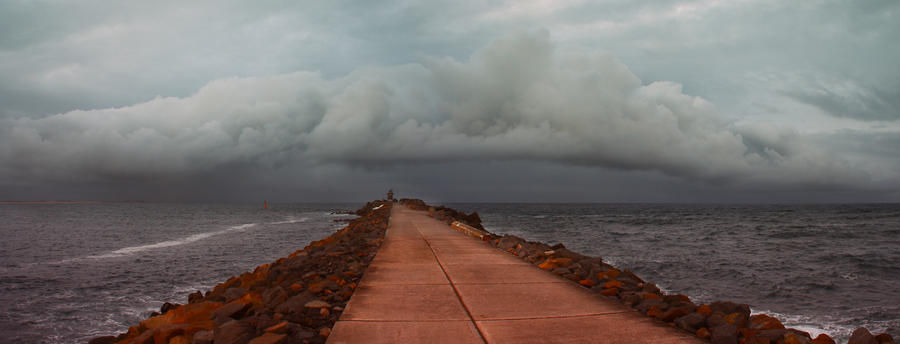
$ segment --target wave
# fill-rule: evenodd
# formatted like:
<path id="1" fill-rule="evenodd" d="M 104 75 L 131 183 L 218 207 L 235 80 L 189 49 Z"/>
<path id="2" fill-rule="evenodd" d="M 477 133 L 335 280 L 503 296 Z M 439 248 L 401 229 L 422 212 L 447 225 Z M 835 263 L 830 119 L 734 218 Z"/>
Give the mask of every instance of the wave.
<path id="1" fill-rule="evenodd" d="M 308 220 L 308 218 L 307 217 L 303 217 L 298 219 L 292 218 L 284 221 L 270 222 L 266 224 L 273 225 L 288 224 L 304 222 Z"/>

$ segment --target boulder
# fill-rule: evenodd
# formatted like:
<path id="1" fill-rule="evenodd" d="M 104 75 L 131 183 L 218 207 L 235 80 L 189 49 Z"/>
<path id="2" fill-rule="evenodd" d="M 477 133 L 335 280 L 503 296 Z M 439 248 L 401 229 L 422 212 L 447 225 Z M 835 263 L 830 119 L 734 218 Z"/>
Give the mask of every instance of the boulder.
<path id="1" fill-rule="evenodd" d="M 214 344 L 244 344 L 256 336 L 254 336 L 255 329 L 236 320 L 232 320 L 214 329 Z"/>
<path id="2" fill-rule="evenodd" d="M 294 313 L 302 313 L 304 310 L 304 305 L 308 302 L 314 299 L 317 299 L 317 296 L 308 291 L 299 294 L 294 296 L 288 299 L 284 302 L 276 307 L 275 311 L 279 313 L 285 313 L 283 314 Z"/>
<path id="3" fill-rule="evenodd" d="M 188 303 L 191 304 L 201 302 L 203 301 L 203 295 L 199 290 L 195 292 L 188 295 Z"/>
<path id="4" fill-rule="evenodd" d="M 745 304 L 741 304 L 725 301 L 717 301 L 709 304 L 709 306 L 713 312 L 720 312 L 726 315 L 729 314 L 736 313 L 743 314 L 746 318 L 750 318 L 750 312 L 749 305 Z"/>
<path id="5" fill-rule="evenodd" d="M 792 332 L 789 332 L 784 334 L 782 341 L 785 344 L 812 344 L 812 340 L 809 338 L 808 333 L 806 336 Z"/>
<path id="6" fill-rule="evenodd" d="M 170 310 L 177 308 L 181 305 L 179 304 L 175 304 L 167 302 L 166 302 L 161 306 L 160 310 L 160 314 L 164 314 Z"/>
<path id="7" fill-rule="evenodd" d="M 232 288 L 227 288 L 222 295 L 225 299 L 227 303 L 234 300 L 240 298 L 249 292 L 247 289 L 236 287 Z"/>
<path id="8" fill-rule="evenodd" d="M 209 330 L 205 331 L 200 331 L 193 334 L 192 344 L 212 344 L 214 339 L 214 332 Z"/>
<path id="9" fill-rule="evenodd" d="M 697 331 L 697 330 L 706 326 L 706 317 L 703 316 L 697 313 L 691 313 L 675 319 L 674 323 L 680 328 L 693 333 Z"/>
<path id="10" fill-rule="evenodd" d="M 785 329 L 785 326 L 777 319 L 764 314 L 758 314 L 750 317 L 748 327 L 753 330 L 762 330 L 781 329 Z"/>
<path id="11" fill-rule="evenodd" d="M 94 338 L 89 341 L 89 344 L 112 344 L 117 342 L 117 337 L 113 336 L 101 336 L 103 337 L 98 337 Z"/>
<path id="12" fill-rule="evenodd" d="M 285 290 L 279 286 L 275 286 L 266 290 L 262 293 L 262 301 L 265 306 L 270 309 L 274 309 L 277 305 L 282 303 L 286 300 L 288 296 Z"/>
<path id="13" fill-rule="evenodd" d="M 737 344 L 737 340 L 738 328 L 734 325 L 726 323 L 713 328 L 710 331 L 710 342 L 713 344 Z"/>
<path id="14" fill-rule="evenodd" d="M 853 331 L 849 339 L 848 344 L 879 344 L 873 335 L 864 327 L 860 327 Z"/>
<path id="15" fill-rule="evenodd" d="M 880 344 L 891 343 L 896 343 L 891 335 L 887 333 L 882 333 L 880 334 L 875 336 L 876 342 L 877 340 Z"/>
<path id="16" fill-rule="evenodd" d="M 812 341 L 813 344 L 836 344 L 836 342 L 829 336 L 825 334 L 820 334 L 814 339 Z"/>

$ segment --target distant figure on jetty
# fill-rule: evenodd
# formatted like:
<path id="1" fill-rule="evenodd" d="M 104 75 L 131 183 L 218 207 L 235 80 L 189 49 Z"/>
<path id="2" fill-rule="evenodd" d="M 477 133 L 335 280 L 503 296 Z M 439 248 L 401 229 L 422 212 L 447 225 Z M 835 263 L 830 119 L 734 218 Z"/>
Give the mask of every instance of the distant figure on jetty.
<path id="1" fill-rule="evenodd" d="M 267 209 L 267 200 L 264 200 L 264 209 Z"/>
<path id="2" fill-rule="evenodd" d="M 387 199 L 388 201 L 392 201 L 394 200 L 393 196 L 394 194 L 392 189 L 388 189 L 390 190 L 387 193 Z"/>

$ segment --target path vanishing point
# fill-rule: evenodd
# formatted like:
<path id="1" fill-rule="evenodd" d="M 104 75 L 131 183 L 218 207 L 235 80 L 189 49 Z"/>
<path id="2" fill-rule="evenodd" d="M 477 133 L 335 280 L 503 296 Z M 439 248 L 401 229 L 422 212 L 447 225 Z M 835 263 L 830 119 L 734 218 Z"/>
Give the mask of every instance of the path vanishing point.
<path id="1" fill-rule="evenodd" d="M 383 243 L 329 337 L 327 343 L 663 343 L 706 343 L 694 336 L 644 316 L 614 300 L 605 300 L 574 283 L 542 270 L 525 261 L 490 246 L 418 211 L 397 205 L 393 207 L 389 226 Z"/>

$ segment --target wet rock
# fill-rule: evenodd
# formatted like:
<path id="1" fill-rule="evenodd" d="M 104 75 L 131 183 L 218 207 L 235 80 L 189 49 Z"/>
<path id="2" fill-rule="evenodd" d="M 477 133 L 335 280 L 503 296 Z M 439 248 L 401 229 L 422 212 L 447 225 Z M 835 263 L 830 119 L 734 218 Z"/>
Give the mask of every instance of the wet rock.
<path id="1" fill-rule="evenodd" d="M 890 334 L 886 333 L 882 333 L 880 334 L 875 336 L 876 342 L 877 340 L 880 344 L 891 343 L 891 344 L 896 343 L 894 339 Z"/>
<path id="2" fill-rule="evenodd" d="M 674 323 L 680 328 L 690 332 L 695 332 L 701 328 L 706 327 L 706 317 L 703 316 L 697 313 L 691 313 L 675 319 Z"/>
<path id="3" fill-rule="evenodd" d="M 164 314 L 170 310 L 177 308 L 181 305 L 177 304 L 175 304 L 167 302 L 166 302 L 161 306 L 160 310 L 160 314 Z"/>
<path id="4" fill-rule="evenodd" d="M 240 318 L 251 305 L 239 302 L 231 302 L 212 312 L 211 316 L 217 324 L 222 324 L 227 322 L 232 319 L 236 319 Z"/>
<path id="5" fill-rule="evenodd" d="M 89 341 L 89 344 L 112 344 L 117 342 L 117 337 L 113 336 L 101 336 L 103 337 L 98 337 L 94 338 Z"/>
<path id="6" fill-rule="evenodd" d="M 836 343 L 831 337 L 826 334 L 821 334 L 812 340 L 812 344 L 836 344 Z"/>
<path id="7" fill-rule="evenodd" d="M 203 295 L 200 290 L 195 292 L 188 295 L 188 303 L 191 304 L 201 302 L 203 301 Z"/>
<path id="8" fill-rule="evenodd" d="M 290 324 L 286 321 L 281 321 L 279 323 L 264 329 L 264 332 L 279 333 L 285 333 L 289 332 L 290 328 Z"/>
<path id="9" fill-rule="evenodd" d="M 720 312 L 727 315 L 728 314 L 737 313 L 745 315 L 746 319 L 750 317 L 750 312 L 749 305 L 744 304 L 740 304 L 726 301 L 717 301 L 709 304 L 709 306 L 713 312 Z"/>
<path id="10" fill-rule="evenodd" d="M 849 339 L 848 344 L 879 344 L 873 335 L 864 327 L 860 327 L 853 331 Z"/>
<path id="11" fill-rule="evenodd" d="M 793 332 L 789 332 L 784 334 L 782 341 L 785 344 L 811 344 L 812 340 L 809 338 L 808 334 L 804 335 Z"/>
<path id="12" fill-rule="evenodd" d="M 678 318 L 692 314 L 697 314 L 693 312 L 692 307 L 688 306 L 679 307 L 671 308 L 663 313 L 659 319 L 665 322 L 671 322 Z"/>
<path id="13" fill-rule="evenodd" d="M 710 342 L 714 344 L 737 344 L 737 333 L 738 335 L 737 326 L 727 323 L 713 328 L 710 331 Z"/>
<path id="14" fill-rule="evenodd" d="M 328 303 L 320 300 L 313 300 L 304 304 L 304 307 L 309 308 L 329 308 L 332 306 Z"/>
<path id="15" fill-rule="evenodd" d="M 758 314 L 750 317 L 748 327 L 753 330 L 762 330 L 781 329 L 785 328 L 783 324 L 777 319 L 764 314 Z"/>
<path id="16" fill-rule="evenodd" d="M 709 305 L 699 305 L 696 311 L 697 313 L 702 315 L 706 317 L 712 315 L 712 310 Z"/>

